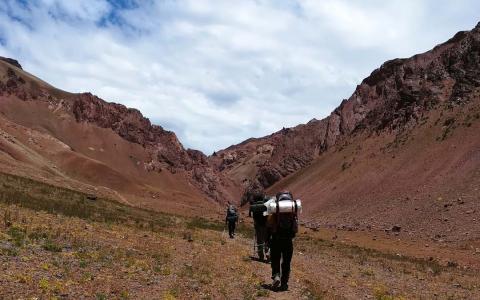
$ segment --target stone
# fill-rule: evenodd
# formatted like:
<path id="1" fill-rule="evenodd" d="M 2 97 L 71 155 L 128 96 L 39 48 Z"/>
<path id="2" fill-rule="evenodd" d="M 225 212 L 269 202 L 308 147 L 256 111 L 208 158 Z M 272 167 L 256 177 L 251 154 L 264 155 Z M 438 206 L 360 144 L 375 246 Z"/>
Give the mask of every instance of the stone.
<path id="1" fill-rule="evenodd" d="M 391 231 L 395 233 L 399 233 L 400 232 L 402 227 L 398 225 L 394 225 L 393 227 L 392 225 Z"/>

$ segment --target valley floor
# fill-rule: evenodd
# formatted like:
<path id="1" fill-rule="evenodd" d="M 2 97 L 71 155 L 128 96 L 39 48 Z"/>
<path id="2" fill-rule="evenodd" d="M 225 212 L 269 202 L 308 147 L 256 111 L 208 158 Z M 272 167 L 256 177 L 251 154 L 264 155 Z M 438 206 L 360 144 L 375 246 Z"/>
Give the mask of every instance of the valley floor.
<path id="1" fill-rule="evenodd" d="M 35 202 L 35 198 L 29 198 L 12 192 L 16 181 L 12 180 L 0 184 L 0 299 L 263 299 L 480 299 L 478 265 L 474 264 L 467 266 L 459 262 L 446 263 L 435 258 L 417 258 L 396 252 L 396 246 L 381 248 L 360 243 L 355 237 L 340 233 L 332 238 L 329 232 L 303 230 L 296 239 L 290 291 L 278 293 L 270 290 L 270 266 L 252 259 L 252 232 L 248 225 L 241 225 L 237 239 L 228 239 L 222 223 L 198 218 L 189 218 L 149 212 L 99 199 L 95 200 L 77 199 L 66 190 L 43 186 L 43 197 L 49 197 L 49 192 L 57 196 L 52 207 L 41 207 L 46 202 Z M 479 256 L 473 253 L 470 258 L 474 261 Z M 89 215 L 89 207 L 94 208 Z"/>
<path id="2" fill-rule="evenodd" d="M 252 260 L 251 239 L 243 237 L 231 240 L 218 228 L 206 229 L 213 224 L 198 220 L 188 223 L 176 224 L 177 219 L 170 225 L 155 232 L 135 226 L 93 222 L 77 218 L 38 212 L 13 206 L 1 205 L 2 225 L 0 231 L 0 299 L 154 299 L 253 299 L 257 298 L 286 299 L 364 299 L 472 299 L 480 297 L 478 290 L 480 280 L 473 270 L 465 270 L 452 266 L 448 267 L 432 261 L 399 256 L 337 242 L 331 242 L 302 234 L 296 240 L 291 287 L 290 292 L 276 293 L 268 289 L 270 270 L 269 265 Z"/>

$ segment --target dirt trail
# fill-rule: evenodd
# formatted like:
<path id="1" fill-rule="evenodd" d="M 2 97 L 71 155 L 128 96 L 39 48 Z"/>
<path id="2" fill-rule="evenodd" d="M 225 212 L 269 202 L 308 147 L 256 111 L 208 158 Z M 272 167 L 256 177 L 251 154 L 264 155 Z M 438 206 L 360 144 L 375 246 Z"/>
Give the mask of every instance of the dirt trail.
<path id="1" fill-rule="evenodd" d="M 262 299 L 390 299 L 415 299 L 419 298 L 456 299 L 476 299 L 480 282 L 473 269 L 474 265 L 468 267 L 455 265 L 447 266 L 436 260 L 423 259 L 416 257 L 389 254 L 387 250 L 382 251 L 360 247 L 354 243 L 350 245 L 343 242 L 335 242 L 316 238 L 312 235 L 303 232 L 294 240 L 294 253 L 292 263 L 292 272 L 289 284 L 289 292 L 276 292 L 271 290 L 271 270 L 270 265 L 253 260 L 244 261 L 251 269 L 255 277 L 260 278 L 261 283 L 259 288 Z M 226 241 L 232 250 L 253 255 L 252 239 L 239 237 Z"/>
<path id="2" fill-rule="evenodd" d="M 251 264 L 253 264 L 253 271 L 256 276 L 260 278 L 264 278 L 265 282 L 261 286 L 265 291 L 269 291 L 267 296 L 261 299 L 309 299 L 306 293 L 307 289 L 301 282 L 300 275 L 302 273 L 295 264 L 295 257 L 297 254 L 295 250 L 292 265 L 292 272 L 289 284 L 289 291 L 273 291 L 271 285 L 271 268 L 270 264 L 255 260 L 256 256 L 253 250 L 252 239 L 238 236 L 234 239 L 228 239 L 228 243 L 232 244 L 236 247 L 242 248 L 242 251 L 249 251 L 251 258 Z"/>
<path id="3" fill-rule="evenodd" d="M 284 300 L 293 299 L 304 299 L 308 298 L 304 295 L 304 287 L 303 287 L 298 283 L 298 279 L 289 283 L 289 290 L 285 292 L 274 292 L 270 293 L 268 297 L 264 299 L 281 299 L 279 300 L 286 299 Z"/>

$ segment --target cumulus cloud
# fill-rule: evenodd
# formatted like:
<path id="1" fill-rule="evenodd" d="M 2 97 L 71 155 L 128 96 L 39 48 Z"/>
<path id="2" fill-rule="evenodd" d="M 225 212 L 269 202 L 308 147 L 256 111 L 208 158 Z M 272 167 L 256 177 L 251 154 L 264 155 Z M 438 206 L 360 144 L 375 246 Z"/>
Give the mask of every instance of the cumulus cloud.
<path id="1" fill-rule="evenodd" d="M 450 37 L 457 31 L 470 29 L 478 22 L 475 13 L 480 7 L 476 1 L 404 1 L 288 0 L 284 1 L 264 0 L 225 1 L 203 0 L 162 1 L 106 0 L 6 0 L 0 11 L 0 55 L 18 58 L 27 70 L 62 89 L 75 92 L 90 91 L 109 101 L 119 102 L 139 109 L 154 122 L 176 132 L 184 145 L 210 153 L 250 137 L 262 136 L 285 127 L 324 117 L 353 92 L 356 85 L 383 61 L 397 57 L 407 57 L 427 50 Z"/>

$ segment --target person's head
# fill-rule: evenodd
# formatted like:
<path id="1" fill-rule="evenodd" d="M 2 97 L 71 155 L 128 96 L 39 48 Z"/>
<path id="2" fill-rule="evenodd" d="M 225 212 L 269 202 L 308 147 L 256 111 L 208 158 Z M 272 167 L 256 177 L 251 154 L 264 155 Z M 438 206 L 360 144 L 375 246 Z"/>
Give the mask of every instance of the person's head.
<path id="1" fill-rule="evenodd" d="M 252 198 L 253 202 L 260 202 L 262 201 L 263 203 L 264 198 L 264 194 L 262 193 L 255 193 Z"/>

